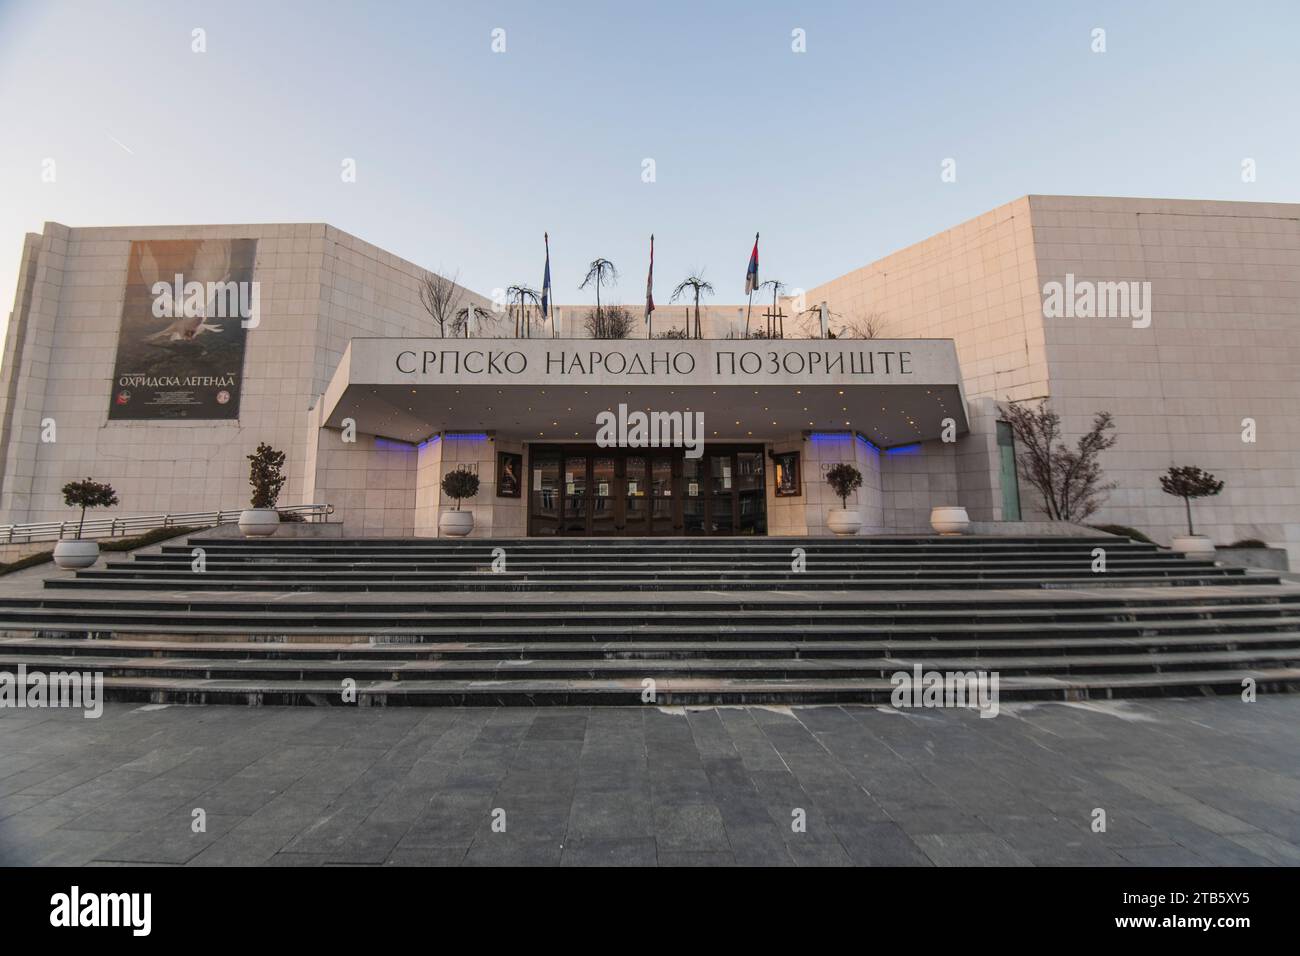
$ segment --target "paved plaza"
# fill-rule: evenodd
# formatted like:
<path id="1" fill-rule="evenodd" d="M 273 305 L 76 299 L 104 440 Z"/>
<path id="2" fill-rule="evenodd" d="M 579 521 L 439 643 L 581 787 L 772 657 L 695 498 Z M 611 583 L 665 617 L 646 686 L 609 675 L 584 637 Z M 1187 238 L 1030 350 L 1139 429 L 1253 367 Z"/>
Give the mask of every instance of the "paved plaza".
<path id="1" fill-rule="evenodd" d="M 1235 697 L 1084 704 L 1011 705 L 993 720 L 955 709 L 903 712 L 867 707 L 364 709 L 108 706 L 97 721 L 66 710 L 0 710 L 0 862 L 9 865 L 62 864 L 470 865 L 474 864 L 793 865 L 1291 865 L 1300 861 L 1300 696 L 1277 696 L 1246 704 Z M 1097 807 L 1106 812 L 1106 832 L 1090 828 Z M 193 832 L 200 808 L 206 832 Z"/>

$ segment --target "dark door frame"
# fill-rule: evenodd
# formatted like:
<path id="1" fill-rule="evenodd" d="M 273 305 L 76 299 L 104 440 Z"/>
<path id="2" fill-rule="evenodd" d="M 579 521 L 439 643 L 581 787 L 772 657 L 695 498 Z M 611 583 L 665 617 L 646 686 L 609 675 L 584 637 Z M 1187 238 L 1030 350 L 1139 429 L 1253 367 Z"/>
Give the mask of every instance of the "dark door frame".
<path id="1" fill-rule="evenodd" d="M 684 448 L 603 448 L 593 443 L 529 443 L 526 469 L 527 535 L 535 536 L 533 472 L 540 459 L 557 459 L 560 463 L 560 492 L 557 496 L 559 509 L 556 520 L 556 536 L 593 536 L 594 458 L 613 458 L 615 462 L 614 481 L 607 500 L 612 510 L 613 536 L 685 536 L 684 506 L 686 487 L 684 472 Z M 739 534 L 741 515 L 737 455 L 745 452 L 764 455 L 764 445 L 752 443 L 708 443 L 700 460 L 706 469 L 709 456 L 730 455 L 733 479 L 730 499 L 731 535 Z M 654 530 L 653 459 L 660 456 L 672 456 L 672 476 L 669 496 L 671 523 L 667 530 Z M 565 526 L 572 521 L 563 469 L 571 456 L 585 458 L 582 530 L 570 530 Z M 629 527 L 627 519 L 628 458 L 645 458 L 646 472 L 635 479 L 644 484 L 645 519 Z M 712 494 L 710 477 L 706 471 L 701 477 L 700 499 L 704 504 L 704 534 L 725 534 L 729 532 L 710 530 L 714 508 L 720 503 Z M 766 509 L 765 482 L 761 498 Z"/>

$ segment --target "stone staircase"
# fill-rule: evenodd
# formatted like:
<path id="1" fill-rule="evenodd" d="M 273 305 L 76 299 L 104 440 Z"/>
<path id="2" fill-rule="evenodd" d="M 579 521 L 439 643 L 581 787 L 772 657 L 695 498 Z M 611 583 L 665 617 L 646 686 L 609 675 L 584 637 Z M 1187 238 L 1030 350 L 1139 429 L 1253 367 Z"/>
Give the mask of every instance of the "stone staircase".
<path id="1" fill-rule="evenodd" d="M 1281 584 L 1277 575 L 1189 560 L 1120 538 L 890 537 L 835 539 L 192 539 L 88 570 L 49 577 L 40 589 L 8 589 L 0 598 L 0 671 L 101 671 L 109 699 L 171 703 L 341 704 L 344 681 L 354 682 L 357 704 L 638 704 L 652 681 L 657 705 L 889 701 L 899 671 L 996 671 L 1001 701 L 1239 692 L 1246 677 L 1263 693 L 1300 687 L 1300 588 Z M 1092 571 L 1097 547 L 1105 549 L 1106 571 Z M 204 572 L 193 570 L 194 548 L 203 548 Z"/>

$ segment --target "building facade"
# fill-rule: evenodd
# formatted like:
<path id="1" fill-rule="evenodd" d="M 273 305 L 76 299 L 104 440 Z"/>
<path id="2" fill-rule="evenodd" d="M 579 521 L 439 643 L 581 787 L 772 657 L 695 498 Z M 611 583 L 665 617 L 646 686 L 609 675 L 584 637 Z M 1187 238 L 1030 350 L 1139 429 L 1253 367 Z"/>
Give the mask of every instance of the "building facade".
<path id="1" fill-rule="evenodd" d="M 580 340 L 586 307 L 559 307 L 559 321 L 519 340 L 504 316 L 469 325 L 470 338 L 444 338 L 419 299 L 423 269 L 324 224 L 75 228 L 54 224 L 27 238 L 0 371 L 0 523 L 66 519 L 60 487 L 88 474 L 117 488 L 120 514 L 238 509 L 248 502 L 246 457 L 263 441 L 287 453 L 283 503 L 331 503 L 348 534 L 437 535 L 441 477 L 454 468 L 478 473 L 474 535 L 627 534 L 822 534 L 835 499 L 823 475 L 835 462 L 853 462 L 865 479 L 851 500 L 866 533 L 926 531 L 933 506 L 960 504 L 979 522 L 1040 519 L 1039 504 L 1015 474 L 1012 445 L 996 404 L 1049 398 L 1072 441 L 1100 410 L 1114 415 L 1118 442 L 1102 459 L 1113 491 L 1092 521 L 1130 525 L 1163 542 L 1184 528 L 1182 503 L 1161 493 L 1157 476 L 1172 464 L 1196 464 L 1225 480 L 1224 493 L 1196 505 L 1198 528 L 1222 543 L 1249 537 L 1300 550 L 1300 207 L 1280 204 L 1028 196 L 786 301 L 785 340 L 743 339 L 743 307 L 717 304 L 702 310 L 703 339 Z M 598 415 L 703 416 L 703 448 L 598 443 Z M 831 330 L 877 328 L 879 339 L 823 339 L 807 311 L 824 303 Z M 659 310 L 655 331 L 685 327 L 685 310 Z M 462 303 L 492 312 L 487 297 L 457 289 Z"/>

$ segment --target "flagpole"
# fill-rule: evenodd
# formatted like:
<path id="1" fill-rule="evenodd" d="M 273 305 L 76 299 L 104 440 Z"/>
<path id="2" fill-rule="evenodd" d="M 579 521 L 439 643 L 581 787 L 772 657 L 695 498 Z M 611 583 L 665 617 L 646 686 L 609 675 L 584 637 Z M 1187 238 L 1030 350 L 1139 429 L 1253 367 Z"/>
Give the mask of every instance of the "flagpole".
<path id="1" fill-rule="evenodd" d="M 650 277 L 648 281 L 647 298 L 647 307 L 652 299 L 652 287 L 654 240 L 654 235 L 651 233 L 650 242 Z M 652 338 L 652 310 L 646 311 L 647 337 L 648 340 Z"/>
<path id="2" fill-rule="evenodd" d="M 556 312 L 555 305 L 551 300 L 551 288 L 549 282 L 550 277 L 549 262 L 549 232 L 544 232 L 546 271 L 545 279 L 547 287 L 543 290 L 547 305 L 547 317 L 551 321 L 552 329 L 552 338 L 556 338 Z"/>

